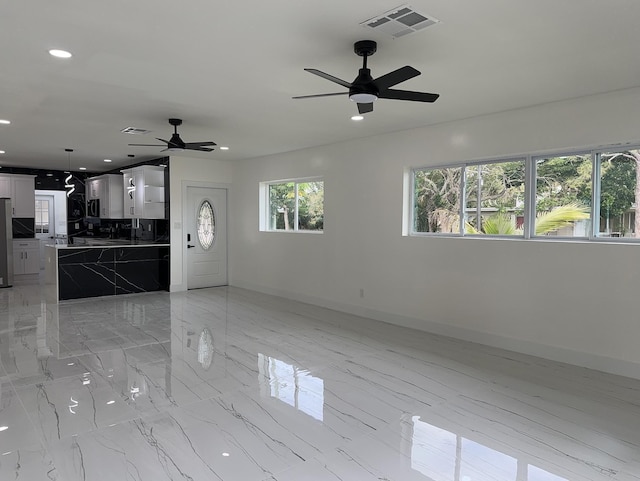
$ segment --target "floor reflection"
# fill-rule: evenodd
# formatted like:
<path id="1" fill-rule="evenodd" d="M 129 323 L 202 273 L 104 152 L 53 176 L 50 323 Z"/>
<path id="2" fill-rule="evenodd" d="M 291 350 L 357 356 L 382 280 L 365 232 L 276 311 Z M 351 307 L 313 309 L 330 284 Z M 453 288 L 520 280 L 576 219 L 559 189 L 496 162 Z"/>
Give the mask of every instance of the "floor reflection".
<path id="1" fill-rule="evenodd" d="M 163 479 L 282 481 L 356 480 L 452 481 L 640 481 L 640 382 L 392 326 L 237 288 L 202 289 L 181 293 L 154 293 L 48 304 L 37 286 L 0 290 L 0 479 L 78 481 L 88 480 Z"/>
<path id="2" fill-rule="evenodd" d="M 565 478 L 556 475 L 525 461 L 472 440 L 428 423 L 421 420 L 420 416 L 412 416 L 413 431 L 411 453 L 411 468 L 432 479 L 443 481 L 570 481 Z"/>
<path id="3" fill-rule="evenodd" d="M 323 421 L 324 397 L 324 383 L 322 379 L 312 376 L 308 371 L 274 358 L 258 353 L 258 360 L 259 376 L 261 395 L 273 397 L 320 421 Z"/>

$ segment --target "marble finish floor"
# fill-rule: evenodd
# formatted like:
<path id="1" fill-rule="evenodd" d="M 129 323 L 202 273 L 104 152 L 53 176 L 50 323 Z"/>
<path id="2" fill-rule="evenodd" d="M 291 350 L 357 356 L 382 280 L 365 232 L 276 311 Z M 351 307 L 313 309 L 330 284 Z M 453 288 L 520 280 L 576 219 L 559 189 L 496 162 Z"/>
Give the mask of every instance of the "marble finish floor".
<path id="1" fill-rule="evenodd" d="M 270 481 L 354 480 L 359 481 L 489 481 L 640 480 L 640 381 L 615 376 L 401 328 L 237 288 L 217 288 L 170 294 L 163 292 L 47 304 L 37 286 L 17 286 L 0 291 L 0 480 L 117 481 L 207 480 Z"/>

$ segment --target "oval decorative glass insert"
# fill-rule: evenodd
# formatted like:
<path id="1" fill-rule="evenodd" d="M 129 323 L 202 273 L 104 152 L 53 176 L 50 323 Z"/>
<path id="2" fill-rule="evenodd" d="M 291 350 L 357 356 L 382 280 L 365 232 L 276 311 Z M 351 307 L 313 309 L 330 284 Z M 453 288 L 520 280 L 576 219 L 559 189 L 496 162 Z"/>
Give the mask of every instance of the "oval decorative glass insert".
<path id="1" fill-rule="evenodd" d="M 197 227 L 198 239 L 202 249 L 207 250 L 213 245 L 215 234 L 215 217 L 212 205 L 208 200 L 204 200 L 199 207 L 197 215 Z"/>

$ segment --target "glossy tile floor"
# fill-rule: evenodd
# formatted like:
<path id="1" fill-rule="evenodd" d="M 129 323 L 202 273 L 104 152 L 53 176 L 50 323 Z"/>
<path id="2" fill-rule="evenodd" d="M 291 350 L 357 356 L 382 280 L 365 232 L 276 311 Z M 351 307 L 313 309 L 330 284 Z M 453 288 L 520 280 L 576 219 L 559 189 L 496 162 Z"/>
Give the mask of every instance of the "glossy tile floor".
<path id="1" fill-rule="evenodd" d="M 236 288 L 205 289 L 183 293 L 158 293 L 47 304 L 37 286 L 18 286 L 0 291 L 0 480 L 119 481 L 205 480 L 272 481 L 336 480 L 477 481 L 640 480 L 640 382 L 392 326 Z"/>

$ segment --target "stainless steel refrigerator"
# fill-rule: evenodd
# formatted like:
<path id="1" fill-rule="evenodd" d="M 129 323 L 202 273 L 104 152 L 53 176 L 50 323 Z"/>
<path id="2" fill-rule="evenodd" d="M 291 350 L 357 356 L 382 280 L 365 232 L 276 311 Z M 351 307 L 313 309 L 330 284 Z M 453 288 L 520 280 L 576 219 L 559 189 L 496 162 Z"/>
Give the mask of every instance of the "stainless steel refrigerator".
<path id="1" fill-rule="evenodd" d="M 12 224 L 12 207 L 10 198 L 0 198 L 0 288 L 11 287 L 13 282 L 13 257 Z"/>

